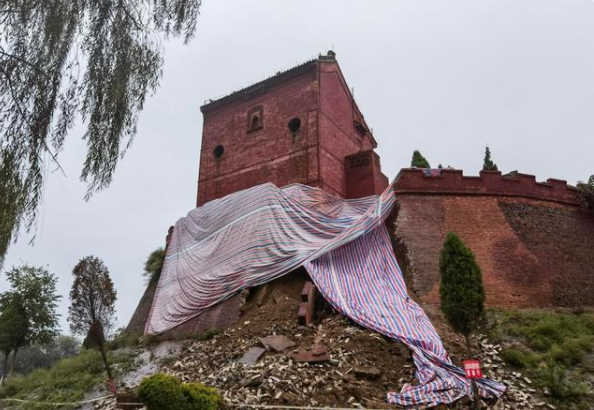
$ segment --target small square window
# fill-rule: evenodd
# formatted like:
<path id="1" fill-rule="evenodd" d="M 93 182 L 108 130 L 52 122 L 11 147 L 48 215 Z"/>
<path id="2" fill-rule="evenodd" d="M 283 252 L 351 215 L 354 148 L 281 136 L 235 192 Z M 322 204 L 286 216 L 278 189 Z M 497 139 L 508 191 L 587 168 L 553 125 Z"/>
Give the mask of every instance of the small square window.
<path id="1" fill-rule="evenodd" d="M 263 128 L 263 106 L 262 105 L 251 108 L 249 111 L 247 117 L 247 128 L 248 132 L 254 131 Z"/>

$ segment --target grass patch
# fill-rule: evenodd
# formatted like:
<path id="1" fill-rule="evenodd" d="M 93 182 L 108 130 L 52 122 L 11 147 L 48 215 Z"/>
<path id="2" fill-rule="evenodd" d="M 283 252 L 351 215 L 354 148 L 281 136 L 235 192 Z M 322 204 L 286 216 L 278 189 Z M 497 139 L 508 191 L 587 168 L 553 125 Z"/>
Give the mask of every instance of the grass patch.
<path id="1" fill-rule="evenodd" d="M 16 375 L 8 379 L 5 385 L 0 390 L 0 398 L 9 398 L 22 399 L 40 402 L 74 402 L 82 400 L 87 393 L 107 378 L 100 353 L 96 350 L 84 349 L 80 354 L 61 360 L 49 369 L 38 369 L 25 376 Z M 112 365 L 116 377 L 134 367 L 136 354 L 131 351 L 109 353 L 109 360 Z M 55 406 L 45 405 L 15 403 L 12 407 L 27 410 L 34 410 L 55 409 Z M 73 408 L 75 407 L 61 406 L 60 409 Z M 6 408 L 11 408 L 7 402 Z"/>
<path id="2" fill-rule="evenodd" d="M 504 349 L 501 354 L 502 359 L 509 365 L 523 370 L 534 378 L 539 387 L 560 404 L 571 402 L 579 402 L 589 396 L 589 390 L 579 373 L 584 357 L 594 351 L 594 312 L 559 312 L 539 310 L 510 310 L 503 312 L 489 312 L 496 318 L 489 333 L 491 338 L 510 347 Z"/>
<path id="3" fill-rule="evenodd" d="M 539 360 L 539 356 L 529 351 L 525 351 L 517 349 L 507 349 L 501 352 L 501 357 L 505 363 L 511 366 L 522 369 L 525 368 L 534 367 L 538 364 Z"/>

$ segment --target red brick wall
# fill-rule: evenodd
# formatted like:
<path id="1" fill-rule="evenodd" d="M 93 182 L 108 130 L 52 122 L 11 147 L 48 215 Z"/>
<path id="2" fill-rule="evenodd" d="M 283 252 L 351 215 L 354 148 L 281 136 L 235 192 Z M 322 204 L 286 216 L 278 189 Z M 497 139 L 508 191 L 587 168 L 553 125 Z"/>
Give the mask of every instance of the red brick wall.
<path id="1" fill-rule="evenodd" d="M 320 91 L 319 118 L 321 154 L 321 179 L 324 185 L 331 188 L 343 197 L 347 197 L 347 190 L 345 174 L 345 157 L 359 152 L 373 149 L 373 144 L 370 133 L 362 137 L 356 131 L 353 121 L 358 121 L 367 129 L 365 120 L 352 99 L 351 94 L 337 64 L 329 63 L 320 63 Z"/>
<path id="2" fill-rule="evenodd" d="M 568 306 L 594 305 L 594 286 L 591 280 L 594 274 L 594 215 L 585 213 L 574 203 L 521 197 L 518 192 L 511 196 L 473 193 L 468 195 L 449 193 L 445 190 L 440 193 L 416 192 L 399 192 L 394 235 L 405 245 L 408 280 L 417 296 L 425 303 L 439 304 L 439 257 L 445 235 L 449 231 L 455 231 L 473 252 L 482 271 L 489 306 L 507 307 Z"/>
<path id="3" fill-rule="evenodd" d="M 225 98 L 204 109 L 204 122 L 200 163 L 197 205 L 266 182 L 271 182 L 278 186 L 300 183 L 319 187 L 333 194 L 344 197 L 347 193 L 345 174 L 345 157 L 359 152 L 373 149 L 375 144 L 362 115 L 353 99 L 338 65 L 335 61 L 326 58 L 295 68 L 295 75 L 280 74 L 272 85 L 266 81 L 256 87 Z M 263 127 L 249 132 L 249 120 L 251 112 L 263 112 Z M 374 186 L 384 184 L 387 179 L 381 172 L 378 159 L 372 179 Z M 295 117 L 301 118 L 301 129 L 294 135 L 288 130 L 288 122 Z M 217 159 L 213 152 L 218 145 L 224 146 L 224 154 Z M 355 120 L 367 131 L 363 136 L 355 127 Z"/>
<path id="4" fill-rule="evenodd" d="M 198 188 L 198 205 L 233 192 L 270 181 L 279 187 L 294 182 L 305 183 L 317 181 L 317 121 L 318 91 L 317 72 L 313 69 L 285 83 L 278 85 L 265 93 L 247 97 L 211 111 L 205 112 L 204 119 Z M 248 113 L 252 107 L 263 106 L 263 127 L 257 130 L 248 132 Z M 296 134 L 292 135 L 288 128 L 288 122 L 295 117 L 301 118 L 301 127 Z M 225 151 L 221 158 L 215 158 L 213 151 L 217 145 L 224 145 Z"/>

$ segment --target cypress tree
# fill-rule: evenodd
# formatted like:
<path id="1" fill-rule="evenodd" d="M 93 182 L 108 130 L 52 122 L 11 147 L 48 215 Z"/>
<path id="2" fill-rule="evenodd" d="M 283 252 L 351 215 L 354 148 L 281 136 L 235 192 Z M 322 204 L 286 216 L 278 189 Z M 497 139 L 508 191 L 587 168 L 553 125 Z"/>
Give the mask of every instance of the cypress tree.
<path id="1" fill-rule="evenodd" d="M 426 159 L 420 152 L 419 150 L 414 150 L 411 163 L 411 167 L 424 168 L 430 168 L 430 164 L 429 163 Z"/>
<path id="2" fill-rule="evenodd" d="M 491 154 L 490 150 L 488 146 L 486 146 L 485 155 L 484 159 L 483 170 L 488 171 L 498 171 L 498 169 L 497 165 L 493 162 L 491 158 Z"/>
<path id="3" fill-rule="evenodd" d="M 475 260 L 473 253 L 467 248 L 459 237 L 453 232 L 449 232 L 444 243 L 440 258 L 440 297 L 441 309 L 446 319 L 454 331 L 462 334 L 465 339 L 468 357 L 471 358 L 471 349 L 470 336 L 476 329 L 483 314 L 485 297 L 481 271 Z M 474 409 L 480 409 L 480 402 L 478 390 L 474 378 L 471 383 L 474 397 Z"/>
<path id="4" fill-rule="evenodd" d="M 465 337 L 468 351 L 470 354 L 470 343 L 469 338 L 476 328 L 483 314 L 485 296 L 480 268 L 476 263 L 473 254 L 455 233 L 449 232 L 444 243 L 440 258 L 440 293 L 441 309 L 452 328 Z"/>

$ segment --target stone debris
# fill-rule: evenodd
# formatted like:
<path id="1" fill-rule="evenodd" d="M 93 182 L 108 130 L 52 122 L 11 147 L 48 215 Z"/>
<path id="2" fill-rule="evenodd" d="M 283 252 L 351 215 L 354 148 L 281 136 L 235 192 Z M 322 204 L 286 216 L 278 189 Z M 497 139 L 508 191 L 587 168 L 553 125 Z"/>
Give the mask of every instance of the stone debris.
<path id="1" fill-rule="evenodd" d="M 492 379 L 507 386 L 506 392 L 500 409 L 513 410 L 548 408 L 554 410 L 554 406 L 544 401 L 542 395 L 539 395 L 537 390 L 532 386 L 533 382 L 519 371 L 512 371 L 506 367 L 499 354 L 503 350 L 502 346 L 495 344 L 490 344 L 485 335 L 477 335 L 477 344 L 480 351 L 479 355 L 485 377 Z"/>
<path id="2" fill-rule="evenodd" d="M 252 348 L 248 350 L 240 360 L 240 362 L 247 365 L 251 365 L 255 363 L 262 356 L 266 350 L 262 348 L 258 347 L 252 347 Z M 181 366 L 177 366 L 177 364 L 182 362 L 179 362 L 174 365 L 174 368 L 181 368 Z"/>
<path id="3" fill-rule="evenodd" d="M 292 341 L 287 337 L 282 335 L 271 335 L 273 336 L 268 336 L 260 339 L 261 342 L 267 350 L 273 350 L 276 352 L 280 352 L 286 349 L 296 346 L 296 343 Z"/>
<path id="4" fill-rule="evenodd" d="M 371 378 L 377 378 L 381 374 L 380 370 L 374 367 L 356 366 L 354 369 L 354 373 L 359 376 Z"/>
<path id="5" fill-rule="evenodd" d="M 273 325 L 267 330 L 268 336 L 237 336 L 237 330 L 230 329 L 210 340 L 188 344 L 174 362 L 165 366 L 162 371 L 179 377 L 183 381 L 201 382 L 217 388 L 228 402 L 234 404 L 253 404 L 315 406 L 334 406 L 345 405 L 351 396 L 353 401 L 346 407 L 359 407 L 382 408 L 375 406 L 383 403 L 387 409 L 386 392 L 398 390 L 403 383 L 414 381 L 414 367 L 405 368 L 395 365 L 393 370 L 382 372 L 374 370 L 381 363 L 373 363 L 357 354 L 352 348 L 357 342 L 352 339 L 360 338 L 368 341 L 368 346 L 376 344 L 383 346 L 385 341 L 368 336 L 373 332 L 355 327 L 338 315 L 317 326 L 298 327 L 296 323 L 287 326 Z M 257 361 L 250 365 L 243 364 L 240 359 L 253 348 L 277 338 L 281 333 L 294 335 L 294 340 L 299 340 L 298 348 L 292 351 L 287 348 L 279 352 L 273 348 L 263 353 Z M 354 372 L 360 366 L 369 376 L 364 378 Z M 393 355 L 401 361 L 411 362 L 408 356 L 401 359 L 398 353 Z M 389 379 L 392 374 L 405 377 Z"/>
<path id="6" fill-rule="evenodd" d="M 308 350 L 301 350 L 294 352 L 290 355 L 292 359 L 298 362 L 316 363 L 325 362 L 330 360 L 330 356 L 325 346 L 318 346 Z"/>
<path id="7" fill-rule="evenodd" d="M 248 315 L 236 326 L 206 341 L 186 341 L 177 354 L 165 361 L 159 361 L 159 371 L 173 375 L 185 382 L 200 382 L 217 388 L 227 402 L 236 405 L 246 404 L 309 406 L 315 407 L 392 408 L 386 402 L 386 393 L 399 391 L 407 383 L 415 384 L 415 368 L 410 351 L 402 344 L 360 327 L 339 315 L 333 315 L 314 325 L 299 326 L 294 313 L 300 301 L 296 301 L 284 308 L 272 300 L 275 293 L 271 293 L 269 315 Z M 501 400 L 483 400 L 483 410 L 536 410 L 555 409 L 548 402 L 547 396 L 535 388 L 533 381 L 521 373 L 507 367 L 500 356 L 501 346 L 490 343 L 486 337 L 478 336 L 476 350 L 482 364 L 485 376 L 503 383 L 509 388 Z M 463 342 L 448 336 L 448 347 L 456 363 L 461 363 L 463 349 Z M 437 409 L 470 409 L 469 398 L 464 398 L 451 405 L 435 407 Z M 115 404 L 105 403 L 104 407 L 94 409 L 111 410 Z M 284 348 L 287 341 L 295 345 Z M 281 315 L 271 319 L 274 313 Z"/>

